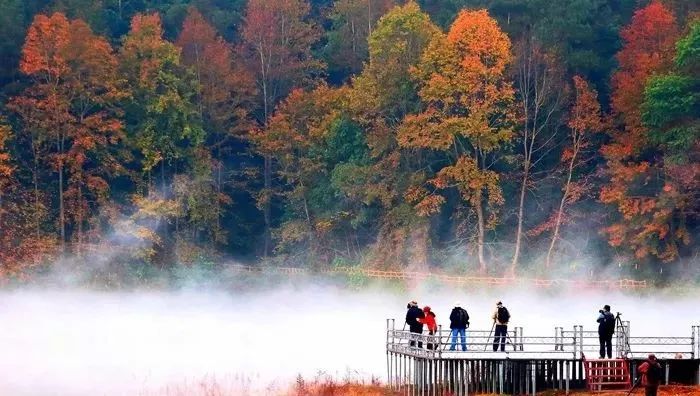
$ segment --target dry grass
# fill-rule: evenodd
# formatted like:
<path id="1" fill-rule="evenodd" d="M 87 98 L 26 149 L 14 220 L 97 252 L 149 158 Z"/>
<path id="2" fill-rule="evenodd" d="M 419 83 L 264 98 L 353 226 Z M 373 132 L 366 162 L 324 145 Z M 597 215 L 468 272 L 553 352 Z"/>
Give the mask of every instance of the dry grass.
<path id="1" fill-rule="evenodd" d="M 258 386 L 252 386 L 249 380 L 243 380 L 239 378 L 230 378 L 226 379 L 206 378 L 196 381 L 185 382 L 181 384 L 168 386 L 151 392 L 142 392 L 139 396 L 256 396 L 260 395 L 271 396 L 400 396 L 401 392 L 391 391 L 377 380 L 366 381 L 350 378 L 340 381 L 322 373 L 312 380 L 308 380 L 298 377 L 295 384 L 290 387 L 282 387 L 276 384 L 268 384 L 264 389 Z M 658 396 L 700 396 L 700 387 L 671 385 L 659 387 Z M 575 391 L 570 393 L 571 396 L 626 396 L 626 391 L 592 393 Z M 564 396 L 565 392 L 555 391 L 537 393 L 542 396 Z M 637 388 L 633 395 L 638 396 L 644 394 L 644 388 Z"/>
<path id="2" fill-rule="evenodd" d="M 367 383 L 362 381 L 349 379 L 339 382 L 327 376 L 320 375 L 311 382 L 306 382 L 303 378 L 299 377 L 296 384 L 291 390 L 287 392 L 286 396 L 389 396 L 400 395 L 400 393 L 392 391 L 380 384 L 378 380 L 374 379 Z"/>

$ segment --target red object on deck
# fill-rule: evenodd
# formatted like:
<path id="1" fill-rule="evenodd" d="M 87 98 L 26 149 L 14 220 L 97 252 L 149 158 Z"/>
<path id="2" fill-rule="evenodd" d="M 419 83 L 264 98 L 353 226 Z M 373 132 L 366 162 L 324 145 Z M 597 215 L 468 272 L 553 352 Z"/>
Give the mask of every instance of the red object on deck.
<path id="1" fill-rule="evenodd" d="M 624 359 L 603 359 L 589 360 L 584 357 L 584 364 L 586 376 L 586 382 L 588 390 L 592 392 L 596 392 L 614 390 L 625 390 L 630 388 L 632 384 L 628 361 Z"/>

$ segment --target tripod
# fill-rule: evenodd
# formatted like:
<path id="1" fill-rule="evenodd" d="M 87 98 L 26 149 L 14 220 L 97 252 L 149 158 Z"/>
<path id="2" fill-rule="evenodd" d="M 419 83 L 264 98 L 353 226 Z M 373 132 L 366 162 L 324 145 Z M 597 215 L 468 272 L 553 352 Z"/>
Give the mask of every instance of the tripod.
<path id="1" fill-rule="evenodd" d="M 621 313 L 617 311 L 615 318 L 615 326 L 618 334 L 617 337 L 618 342 L 620 341 L 624 341 L 622 356 L 620 357 L 626 358 L 631 349 L 629 342 L 629 338 L 624 324 L 621 319 Z"/>

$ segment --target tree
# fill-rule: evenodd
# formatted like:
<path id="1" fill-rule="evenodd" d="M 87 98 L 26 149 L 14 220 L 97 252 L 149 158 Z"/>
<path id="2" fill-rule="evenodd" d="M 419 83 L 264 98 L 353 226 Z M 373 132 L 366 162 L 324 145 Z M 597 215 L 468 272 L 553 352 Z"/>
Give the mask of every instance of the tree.
<path id="1" fill-rule="evenodd" d="M 193 103 L 197 88 L 194 78 L 180 65 L 180 54 L 178 48 L 162 38 L 163 33 L 160 18 L 157 14 L 139 14 L 133 17 L 130 33 L 125 37 L 120 53 L 122 73 L 128 77 L 128 82 L 132 93 L 127 104 L 127 120 L 131 143 L 141 152 L 140 169 L 146 176 L 149 195 L 154 192 L 152 173 L 160 166 L 161 194 L 167 194 L 168 169 L 179 164 L 183 166 L 191 161 L 194 148 L 204 142 L 205 137 L 198 111 Z"/>
<path id="2" fill-rule="evenodd" d="M 34 181 L 38 212 L 38 167 L 44 153 L 49 153 L 53 171 L 57 174 L 59 213 L 58 219 L 60 239 L 63 248 L 67 235 L 67 222 L 73 224 L 79 252 L 90 211 L 94 211 L 107 197 L 109 186 L 107 179 L 121 168 L 110 150 L 121 139 L 122 129 L 119 112 L 113 105 L 124 96 L 120 81 L 117 75 L 117 61 L 109 44 L 104 39 L 93 34 L 88 25 L 79 20 L 70 21 L 62 14 L 56 13 L 51 16 L 38 15 L 30 27 L 23 50 L 20 70 L 32 78 L 33 84 L 21 95 L 13 98 L 11 105 L 25 124 L 25 129 L 30 132 L 35 158 Z"/>
<path id="3" fill-rule="evenodd" d="M 311 49 L 320 37 L 320 32 L 313 23 L 307 20 L 310 9 L 308 2 L 304 0 L 269 1 L 265 0 L 250 0 L 247 6 L 241 36 L 242 40 L 241 49 L 246 55 L 249 69 L 254 76 L 261 96 L 258 100 L 263 112 L 257 117 L 261 125 L 266 125 L 276 103 L 295 87 L 304 87 L 323 69 L 323 65 L 312 57 Z M 263 254 L 266 258 L 270 250 L 271 202 L 272 181 L 271 176 L 271 158 L 265 155 L 263 169 L 263 189 L 258 197 L 258 206 L 262 209 L 265 225 Z"/>
<path id="4" fill-rule="evenodd" d="M 557 119 L 563 101 L 561 77 L 553 61 L 533 38 L 525 38 L 518 47 L 518 56 L 516 60 L 517 71 L 516 76 L 517 100 L 522 116 L 522 124 L 518 130 L 518 139 L 522 149 L 522 172 L 517 211 L 517 222 L 515 248 L 511 265 L 511 273 L 515 273 L 520 257 L 524 223 L 526 194 L 532 183 L 532 171 L 544 160 L 556 137 L 557 131 Z"/>
<path id="5" fill-rule="evenodd" d="M 674 49 L 678 34 L 674 16 L 658 1 L 654 1 L 650 4 L 634 13 L 632 21 L 627 27 L 623 28 L 620 34 L 624 42 L 624 46 L 617 55 L 619 69 L 612 77 L 613 94 L 612 99 L 612 106 L 615 112 L 620 115 L 624 123 L 627 137 L 623 140 L 619 135 L 617 140 L 621 143 L 627 145 L 628 151 L 641 146 L 645 143 L 643 136 L 644 129 L 641 125 L 641 106 L 644 88 L 649 77 L 656 73 L 668 70 L 672 64 Z"/>
<path id="6" fill-rule="evenodd" d="M 363 129 L 370 160 L 366 163 L 348 163 L 336 168 L 333 174 L 333 183 L 340 191 L 340 195 L 361 205 L 361 210 L 357 210 L 356 224 L 370 224 L 372 232 L 378 227 L 376 240 L 372 240 L 371 253 L 367 261 L 369 265 L 384 268 L 405 268 L 410 265 L 415 269 L 423 269 L 427 262 L 429 236 L 427 219 L 418 215 L 412 205 L 405 197 L 416 178 L 426 178 L 416 171 L 424 165 L 418 162 L 414 150 L 401 148 L 397 141 L 397 133 L 404 116 L 420 110 L 419 83 L 412 78 L 410 70 L 418 64 L 426 47 L 439 30 L 415 2 L 409 2 L 405 5 L 394 8 L 379 20 L 369 38 L 369 60 L 362 73 L 352 80 L 352 88 L 347 96 L 349 111 L 353 121 Z"/>
<path id="7" fill-rule="evenodd" d="M 613 77 L 612 108 L 624 126 L 611 132 L 612 141 L 600 150 L 607 161 L 607 171 L 611 181 L 601 189 L 600 198 L 603 203 L 615 205 L 622 218 L 603 230 L 608 236 L 610 244 L 615 247 L 624 246 L 630 248 L 638 259 L 653 255 L 665 261 L 676 259 L 678 252 L 677 240 L 685 240 L 684 227 L 680 227 L 672 201 L 665 200 L 661 191 L 674 189 L 663 182 L 664 167 L 655 154 L 655 147 L 650 145 L 648 131 L 643 125 L 641 117 L 644 88 L 651 76 L 667 71 L 672 65 L 674 45 L 678 36 L 674 16 L 660 3 L 655 1 L 636 12 L 630 24 L 622 30 L 621 35 L 625 44 L 618 56 L 620 67 Z"/>
<path id="8" fill-rule="evenodd" d="M 644 93 L 644 102 L 641 109 L 642 121 L 644 127 L 648 128 L 650 142 L 655 145 L 661 145 L 669 160 L 673 162 L 692 166 L 693 154 L 700 135 L 699 122 L 698 118 L 700 102 L 700 95 L 698 89 L 700 78 L 698 71 L 700 67 L 700 21 L 695 21 L 691 26 L 688 35 L 679 40 L 676 46 L 677 50 L 673 70 L 667 74 L 653 76 L 647 83 Z"/>
<path id="9" fill-rule="evenodd" d="M 206 163 L 211 165 L 212 181 L 217 197 L 212 200 L 216 215 L 210 226 L 217 241 L 223 242 L 223 232 L 221 221 L 223 214 L 223 203 L 231 201 L 224 193 L 225 175 L 227 174 L 225 158 L 240 151 L 233 144 L 240 145 L 240 140 L 251 126 L 250 110 L 255 91 L 253 76 L 243 67 L 241 59 L 235 59 L 231 48 L 217 33 L 196 8 L 190 7 L 181 32 L 176 42 L 177 46 L 181 48 L 183 64 L 192 69 L 197 83 L 198 94 L 193 99 L 198 107 L 203 125 L 207 132 L 207 145 L 211 152 L 206 158 L 211 157 Z M 196 167 L 200 175 L 196 180 L 205 180 L 200 167 Z"/>
<path id="10" fill-rule="evenodd" d="M 327 137 L 338 114 L 340 93 L 322 85 L 312 91 L 294 90 L 280 105 L 269 121 L 267 129 L 254 132 L 251 137 L 260 153 L 274 159 L 278 175 L 284 182 L 284 189 L 279 193 L 287 199 L 287 218 L 279 229 L 280 238 L 279 251 L 283 251 L 288 246 L 308 250 L 313 263 L 316 261 L 321 239 L 321 213 L 312 204 L 314 189 L 322 184 L 327 175 L 327 169 L 322 155 Z"/>
<path id="11" fill-rule="evenodd" d="M 193 217 L 210 218 L 208 214 L 192 212 L 198 209 L 207 210 L 211 208 L 200 204 L 188 205 L 188 196 L 182 193 L 182 187 L 194 180 L 196 199 L 201 200 L 205 196 L 215 202 L 223 197 L 209 192 L 213 185 L 204 186 L 212 180 L 201 173 L 202 166 L 212 166 L 208 153 L 204 156 L 200 149 L 208 137 L 202 125 L 201 113 L 196 103 L 199 87 L 195 75 L 181 63 L 180 52 L 176 46 L 163 38 L 163 29 L 158 14 L 137 14 L 132 21 L 130 33 L 125 37 L 120 54 L 122 71 L 129 79 L 129 85 L 132 93 L 126 105 L 126 117 L 130 146 L 138 151 L 137 160 L 137 195 L 143 195 L 153 200 L 162 200 L 163 206 L 173 209 L 149 212 L 152 216 L 162 215 L 158 222 L 159 244 L 161 250 L 151 256 L 166 263 L 181 259 L 176 244 L 181 238 L 186 237 L 182 244 L 206 235 L 215 240 L 223 235 L 213 223 L 210 232 L 205 234 L 192 229 L 200 225 Z M 160 188 L 156 188 L 153 175 L 160 176 Z"/>
<path id="12" fill-rule="evenodd" d="M 196 8 L 190 7 L 179 36 L 175 44 L 183 50 L 181 55 L 183 64 L 193 69 L 199 88 L 197 100 L 204 123 L 209 125 L 213 132 L 220 135 L 216 140 L 218 145 L 224 144 L 224 138 L 231 133 L 241 133 L 249 128 L 248 115 L 251 100 L 254 93 L 254 86 L 253 76 L 243 68 L 240 59 L 234 59 L 233 53 L 230 46 L 222 39 Z"/>
<path id="13" fill-rule="evenodd" d="M 676 46 L 677 50 L 673 68 L 669 73 L 652 77 L 648 80 L 644 93 L 644 101 L 641 108 L 642 126 L 648 129 L 648 141 L 658 149 L 661 160 L 659 165 L 663 170 L 663 186 L 657 193 L 654 216 L 646 220 L 650 229 L 657 222 L 656 229 L 669 229 L 664 238 L 671 247 L 671 254 L 682 246 L 690 244 L 693 233 L 691 226 L 696 222 L 700 208 L 697 197 L 700 190 L 700 76 L 698 72 L 700 65 L 700 22 L 696 21 L 691 26 L 688 35 L 679 40 Z M 675 256 L 666 256 L 668 261 Z"/>
<path id="14" fill-rule="evenodd" d="M 567 220 L 567 208 L 579 200 L 588 190 L 585 178 L 575 174 L 591 159 L 585 156 L 586 150 L 590 145 L 592 134 L 602 132 L 604 125 L 596 91 L 590 88 L 587 82 L 579 76 L 573 78 L 575 97 L 575 101 L 570 112 L 567 125 L 569 129 L 569 142 L 562 154 L 561 160 L 566 166 L 565 180 L 562 189 L 563 193 L 557 210 L 545 225 L 539 227 L 540 231 L 547 229 L 552 229 L 552 235 L 545 260 L 545 267 L 550 267 L 556 244 L 559 238 L 561 225 Z"/>
<path id="15" fill-rule="evenodd" d="M 421 84 L 420 95 L 426 109 L 419 114 L 407 116 L 399 132 L 398 141 L 402 147 L 422 148 L 444 153 L 448 164 L 428 183 L 439 189 L 455 187 L 477 215 L 477 254 L 480 271 L 485 272 L 487 267 L 484 251 L 486 229 L 494 226 L 497 221 L 497 207 L 503 204 L 498 174 L 491 169 L 495 161 L 494 154 L 498 148 L 512 138 L 514 119 L 514 91 L 506 74 L 506 69 L 511 60 L 510 41 L 485 10 L 473 11 L 461 11 L 447 35 L 436 35 L 427 48 L 415 72 L 415 77 Z M 427 208 L 426 213 L 434 212 L 443 200 L 430 195 L 419 202 L 416 206 Z"/>
<path id="16" fill-rule="evenodd" d="M 15 177 L 17 166 L 10 154 L 9 146 L 14 143 L 14 136 L 10 127 L 6 124 L 4 119 L 0 118 L 0 247 L 0 279 L 5 279 L 9 277 L 26 278 L 26 270 L 32 268 L 44 258 L 50 258 L 56 250 L 55 238 L 48 236 L 35 234 L 33 220 L 29 215 L 31 202 L 19 180 Z"/>

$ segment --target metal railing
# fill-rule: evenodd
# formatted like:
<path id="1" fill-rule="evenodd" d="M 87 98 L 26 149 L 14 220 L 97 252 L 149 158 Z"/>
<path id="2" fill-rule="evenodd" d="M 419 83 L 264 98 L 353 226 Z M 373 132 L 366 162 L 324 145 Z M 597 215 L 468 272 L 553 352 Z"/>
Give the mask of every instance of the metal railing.
<path id="1" fill-rule="evenodd" d="M 587 356 L 596 357 L 600 349 L 600 341 L 597 331 L 585 331 L 583 325 L 575 325 L 572 330 L 565 330 L 561 327 L 554 327 L 554 336 L 524 335 L 523 327 L 513 327 L 508 330 L 505 342 L 505 350 L 501 351 L 500 346 L 495 343 L 493 330 L 466 330 L 466 351 L 462 350 L 461 337 L 457 336 L 454 351 L 452 347 L 453 337 L 450 330 L 444 330 L 439 326 L 436 334 L 429 334 L 426 330 L 422 334 L 412 333 L 407 329 L 396 329 L 394 319 L 387 319 L 387 351 L 407 354 L 419 357 L 438 358 L 469 358 L 471 354 L 483 357 L 490 354 L 494 356 L 511 358 L 515 357 L 530 358 L 539 356 L 553 358 L 572 359 L 581 359 Z M 617 328 L 612 342 L 616 357 L 632 359 L 646 358 L 649 353 L 654 353 L 660 359 L 669 358 L 700 359 L 700 326 L 693 325 L 690 337 L 649 337 L 630 337 L 630 322 L 624 321 Z M 494 346 L 498 346 L 498 350 L 494 351 Z"/>

